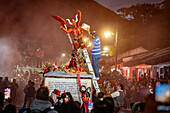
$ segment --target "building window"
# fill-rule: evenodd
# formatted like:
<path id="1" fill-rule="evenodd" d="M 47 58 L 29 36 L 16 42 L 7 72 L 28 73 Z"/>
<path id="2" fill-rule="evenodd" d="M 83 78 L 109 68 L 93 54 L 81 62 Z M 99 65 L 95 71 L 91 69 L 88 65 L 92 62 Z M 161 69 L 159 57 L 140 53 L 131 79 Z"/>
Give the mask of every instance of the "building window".
<path id="1" fill-rule="evenodd" d="M 160 74 L 163 74 L 163 68 L 160 68 Z"/>

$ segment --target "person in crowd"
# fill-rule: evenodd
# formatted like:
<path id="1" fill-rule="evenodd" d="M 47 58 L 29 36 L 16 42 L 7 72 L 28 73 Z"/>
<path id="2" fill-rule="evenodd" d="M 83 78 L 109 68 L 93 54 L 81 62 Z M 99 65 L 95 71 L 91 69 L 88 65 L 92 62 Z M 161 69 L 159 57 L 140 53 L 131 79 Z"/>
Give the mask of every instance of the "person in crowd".
<path id="1" fill-rule="evenodd" d="M 150 94 L 149 89 L 145 84 L 147 83 L 143 84 L 142 83 L 138 85 L 140 86 L 140 87 L 139 100 L 140 101 L 144 101 L 145 97 L 149 95 Z"/>
<path id="2" fill-rule="evenodd" d="M 60 96 L 60 92 L 62 92 L 56 89 L 54 89 L 54 90 L 51 94 L 50 101 L 52 105 L 52 106 L 56 106 L 60 105 L 60 103 L 58 97 Z"/>
<path id="3" fill-rule="evenodd" d="M 3 82 L 3 87 L 5 88 L 10 87 L 10 83 L 7 76 L 6 78 L 5 76 L 5 80 Z"/>
<path id="4" fill-rule="evenodd" d="M 17 100 L 16 99 L 17 90 L 19 86 L 18 85 L 16 82 L 16 79 L 13 79 L 13 82 L 11 84 L 11 97 L 13 101 L 13 103 L 17 104 L 16 103 Z"/>
<path id="5" fill-rule="evenodd" d="M 97 98 L 98 94 L 97 96 L 96 90 L 93 90 L 92 95 L 92 101 L 94 102 Z"/>
<path id="6" fill-rule="evenodd" d="M 90 98 L 90 93 L 88 92 L 83 92 L 82 94 L 82 98 L 83 104 L 81 108 L 82 109 L 82 113 L 87 113 L 88 111 L 88 103 L 93 101 L 89 100 Z"/>
<path id="7" fill-rule="evenodd" d="M 132 113 L 166 113 L 169 111 L 158 111 L 157 108 L 158 105 L 156 101 L 155 100 L 154 94 L 148 94 L 150 95 L 146 96 L 145 100 L 142 102 L 135 102 L 132 106 Z"/>
<path id="8" fill-rule="evenodd" d="M 31 109 L 25 109 L 23 113 L 31 113 L 29 112 L 33 113 L 31 112 L 35 113 L 39 112 L 50 113 L 58 113 L 57 111 L 52 109 L 52 107 L 51 109 L 52 105 L 49 100 L 49 91 L 48 87 L 44 86 L 40 87 L 37 91 L 36 96 L 36 98 L 33 102 L 30 108 Z"/>
<path id="9" fill-rule="evenodd" d="M 118 113 L 123 106 L 124 104 L 124 96 L 123 92 L 124 86 L 123 84 L 118 84 L 117 87 L 117 91 L 116 91 L 109 95 L 104 95 L 104 97 L 108 97 L 108 96 L 113 98 L 114 99 L 115 111 L 114 109 L 115 113 Z"/>
<path id="10" fill-rule="evenodd" d="M 105 101 L 109 104 L 107 104 L 108 108 L 108 110 L 112 112 L 113 113 L 114 111 L 114 101 L 112 97 L 106 97 L 102 100 Z"/>
<path id="11" fill-rule="evenodd" d="M 160 113 L 160 111 L 157 110 L 157 104 L 155 100 L 155 96 L 153 94 L 149 94 L 145 99 L 145 102 L 144 113 Z M 167 113 L 167 111 L 163 111 L 165 112 L 161 112 L 164 113 Z"/>
<path id="12" fill-rule="evenodd" d="M 63 102 L 60 107 L 59 109 L 59 113 L 81 113 L 81 111 L 80 107 L 78 103 L 74 101 L 73 97 L 72 97 L 71 93 L 67 92 L 62 94 Z"/>
<path id="13" fill-rule="evenodd" d="M 136 94 L 136 89 L 134 85 L 131 87 L 131 103 L 135 102 L 135 98 L 136 99 L 135 97 L 136 95 L 135 92 Z M 131 108 L 131 107 L 130 106 L 130 108 Z"/>
<path id="14" fill-rule="evenodd" d="M 140 96 L 139 98 L 140 92 L 140 86 L 138 85 L 136 85 L 135 89 L 135 93 L 131 95 L 135 97 L 133 97 L 134 99 L 132 102 L 132 103 L 140 101 Z"/>
<path id="15" fill-rule="evenodd" d="M 94 100 L 93 98 L 93 103 L 96 104 L 97 104 L 101 101 L 103 101 L 104 92 L 103 94 L 103 92 L 99 92 L 96 98 Z"/>
<path id="16" fill-rule="evenodd" d="M 100 102 L 94 105 L 94 110 L 91 110 L 95 112 L 93 113 L 114 113 L 112 112 L 108 112 L 107 106 L 107 102 L 103 101 L 100 101 Z"/>
<path id="17" fill-rule="evenodd" d="M 11 104 L 6 105 L 4 109 L 4 112 L 2 113 L 17 113 L 17 110 L 15 105 L 10 103 Z"/>
<path id="18" fill-rule="evenodd" d="M 42 60 L 44 56 L 44 50 L 43 49 L 39 47 L 36 52 L 35 54 L 37 58 L 37 68 L 41 68 L 42 66 Z"/>
<path id="19" fill-rule="evenodd" d="M 4 103 L 4 95 L 1 91 L 0 94 L 0 113 L 4 112 L 3 111 Z"/>
<path id="20" fill-rule="evenodd" d="M 132 101 L 131 97 L 132 99 L 132 91 L 130 86 L 129 84 L 126 88 L 126 93 L 125 97 L 126 101 L 126 105 L 127 109 L 130 109 L 131 108 L 130 105 Z"/>
<path id="21" fill-rule="evenodd" d="M 25 86 L 25 82 L 23 80 L 23 75 L 21 79 L 21 77 L 17 78 L 17 83 L 19 87 L 18 86 L 16 98 L 17 102 L 17 106 L 21 106 L 22 108 L 23 104 L 25 95 L 23 91 L 23 90 Z"/>
<path id="22" fill-rule="evenodd" d="M 33 82 L 30 83 L 32 84 L 28 87 L 27 94 L 27 99 L 28 103 L 27 106 L 29 109 L 31 105 L 35 98 L 35 91 L 36 93 L 34 85 L 36 84 Z"/>
<path id="23" fill-rule="evenodd" d="M 26 107 L 27 101 L 27 97 L 28 89 L 31 84 L 31 82 L 33 81 L 29 80 L 27 85 L 25 86 L 24 91 L 25 95 L 23 107 Z"/>
<path id="24" fill-rule="evenodd" d="M 70 92 L 67 92 L 62 94 L 63 102 L 64 103 L 68 103 L 70 101 L 74 101 L 74 100 Z"/>
<path id="25" fill-rule="evenodd" d="M 0 77 L 0 92 L 3 92 L 3 77 Z"/>
<path id="26" fill-rule="evenodd" d="M 90 33 L 90 30 L 89 32 L 93 39 L 91 48 L 92 58 L 92 63 L 94 70 L 96 79 L 99 80 L 99 61 L 101 57 L 101 52 L 100 43 L 100 39 L 97 35 L 97 33 L 98 32 L 94 31 Z"/>
<path id="27" fill-rule="evenodd" d="M 105 100 L 98 102 L 100 103 L 95 104 L 94 107 L 94 111 L 93 109 L 94 113 L 113 113 L 114 111 L 114 102 L 112 98 L 111 97 L 107 97 L 105 98 L 103 99 Z"/>

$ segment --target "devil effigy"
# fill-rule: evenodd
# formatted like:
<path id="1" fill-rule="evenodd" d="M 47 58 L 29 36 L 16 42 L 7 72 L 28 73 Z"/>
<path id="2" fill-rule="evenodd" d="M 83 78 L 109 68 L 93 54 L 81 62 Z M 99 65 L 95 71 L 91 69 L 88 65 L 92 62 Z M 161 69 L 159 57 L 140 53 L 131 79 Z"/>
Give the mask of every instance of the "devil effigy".
<path id="1" fill-rule="evenodd" d="M 60 28 L 65 31 L 66 35 L 67 34 L 71 44 L 72 44 L 72 47 L 73 51 L 71 55 L 71 60 L 69 66 L 70 67 L 76 67 L 74 68 L 80 67 L 82 63 L 85 63 L 85 61 L 82 54 L 82 50 L 85 46 L 85 45 L 82 40 L 82 37 L 85 33 L 84 29 L 79 25 L 81 20 L 81 12 L 82 11 L 78 10 L 76 15 L 75 18 L 76 19 L 66 19 L 66 21 L 62 18 L 60 16 L 52 15 L 52 17 L 56 20 L 60 22 Z M 66 22 L 67 21 L 70 26 L 71 24 L 71 27 L 68 26 Z M 73 38 L 71 38 L 70 34 L 71 34 Z"/>
<path id="2" fill-rule="evenodd" d="M 53 18 L 61 23 L 60 28 L 64 30 L 67 34 L 71 33 L 73 37 L 73 43 L 74 47 L 73 49 L 77 51 L 78 48 L 84 48 L 84 43 L 82 41 L 82 37 L 85 33 L 84 31 L 79 24 L 80 24 L 81 18 L 81 11 L 79 10 L 78 9 L 77 14 L 75 17 L 77 19 L 73 19 L 69 20 L 71 19 L 66 19 L 66 21 L 62 18 L 58 16 L 54 15 L 52 15 Z M 67 20 L 68 22 L 72 27 L 70 28 L 66 23 Z"/>

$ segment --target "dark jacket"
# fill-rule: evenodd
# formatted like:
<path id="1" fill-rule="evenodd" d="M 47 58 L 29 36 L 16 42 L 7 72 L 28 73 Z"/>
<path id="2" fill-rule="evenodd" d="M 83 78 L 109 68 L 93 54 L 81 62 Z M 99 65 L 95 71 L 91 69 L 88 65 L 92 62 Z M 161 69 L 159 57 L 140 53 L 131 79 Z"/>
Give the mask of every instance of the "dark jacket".
<path id="1" fill-rule="evenodd" d="M 27 97 L 34 97 L 35 95 L 35 87 L 31 85 L 28 87 Z"/>

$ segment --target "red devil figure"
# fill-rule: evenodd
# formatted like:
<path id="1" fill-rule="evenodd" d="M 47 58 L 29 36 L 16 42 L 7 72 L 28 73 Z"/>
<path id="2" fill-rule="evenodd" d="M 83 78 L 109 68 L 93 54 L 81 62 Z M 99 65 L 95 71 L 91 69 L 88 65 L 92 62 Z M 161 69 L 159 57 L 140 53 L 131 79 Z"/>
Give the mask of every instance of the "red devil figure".
<path id="1" fill-rule="evenodd" d="M 67 34 L 71 33 L 73 36 L 74 49 L 76 50 L 80 47 L 82 47 L 83 49 L 84 45 L 82 42 L 82 38 L 81 38 L 85 33 L 84 31 L 79 24 L 81 20 L 81 11 L 79 10 L 78 9 L 75 21 L 74 19 L 69 20 L 71 19 L 65 19 L 67 20 L 69 24 L 73 26 L 72 28 L 69 28 L 66 24 L 65 20 L 62 18 L 58 16 L 54 15 L 52 15 L 53 18 L 61 23 L 60 28 L 64 30 Z"/>

